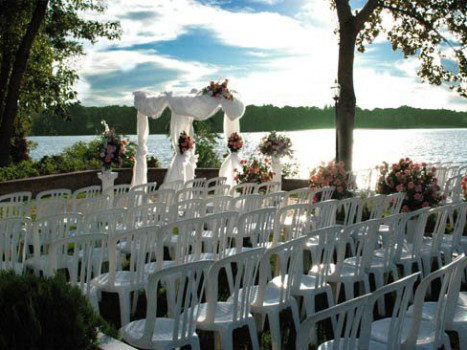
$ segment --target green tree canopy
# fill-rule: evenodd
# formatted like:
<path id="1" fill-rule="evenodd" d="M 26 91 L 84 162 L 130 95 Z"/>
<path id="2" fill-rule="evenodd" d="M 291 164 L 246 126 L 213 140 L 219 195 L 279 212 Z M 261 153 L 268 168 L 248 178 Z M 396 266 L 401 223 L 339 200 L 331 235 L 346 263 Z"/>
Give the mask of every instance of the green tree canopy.
<path id="1" fill-rule="evenodd" d="M 331 6 L 337 13 L 339 26 L 338 31 L 339 45 L 338 81 L 341 86 L 341 97 L 337 106 L 338 151 L 336 157 L 345 162 L 347 167 L 351 167 L 352 159 L 353 129 L 354 125 L 356 102 L 353 83 L 353 75 L 354 55 L 356 47 L 360 52 L 365 52 L 365 45 L 371 44 L 378 35 L 385 34 L 393 49 L 398 49 L 403 52 L 405 57 L 418 56 L 420 60 L 420 67 L 417 73 L 422 80 L 437 85 L 446 84 L 462 96 L 467 98 L 467 0 L 367 0 L 360 9 L 353 8 L 349 0 L 330 0 Z M 391 20 L 383 22 L 383 17 L 386 13 Z"/>
<path id="2" fill-rule="evenodd" d="M 78 77 L 72 60 L 85 53 L 83 45 L 87 42 L 94 43 L 101 37 L 112 39 L 118 38 L 120 33 L 119 22 L 95 20 L 84 14 L 105 12 L 105 1 L 93 0 L 3 0 L 0 9 L 0 165 L 8 164 L 12 160 L 18 160 L 27 155 L 25 143 L 20 141 L 27 131 L 29 118 L 32 114 L 52 109 L 57 115 L 68 117 L 68 104 L 77 98 L 73 85 Z"/>

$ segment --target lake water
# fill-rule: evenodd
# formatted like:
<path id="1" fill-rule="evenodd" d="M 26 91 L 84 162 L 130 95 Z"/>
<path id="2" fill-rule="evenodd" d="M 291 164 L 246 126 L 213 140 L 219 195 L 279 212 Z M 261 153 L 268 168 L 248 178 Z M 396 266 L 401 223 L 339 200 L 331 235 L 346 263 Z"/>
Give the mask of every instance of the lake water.
<path id="1" fill-rule="evenodd" d="M 368 169 L 380 164 L 384 161 L 391 163 L 397 161 L 402 157 L 409 157 L 417 161 L 467 163 L 467 129 L 420 129 L 382 130 L 356 129 L 354 133 L 354 160 L 353 169 Z M 310 170 L 324 161 L 328 161 L 334 158 L 335 152 L 335 129 L 325 129 L 323 130 L 314 130 L 287 132 L 292 141 L 295 152 L 294 162 L 298 165 L 298 178 L 307 178 Z M 89 142 L 97 136 L 92 135 L 88 136 L 38 136 L 28 138 L 38 144 L 37 148 L 31 151 L 32 159 L 39 159 L 43 156 L 60 153 L 67 147 L 78 141 Z M 172 152 L 169 139 L 164 135 L 149 135 L 148 142 L 149 155 L 154 155 L 161 161 L 163 166 L 167 167 L 172 157 Z M 259 141 L 267 133 L 242 133 L 245 141 L 243 156 L 248 156 L 255 153 Z M 222 139 L 216 146 L 217 152 L 222 156 L 227 150 Z M 130 140 L 137 141 L 137 135 L 129 135 Z M 285 163 L 291 162 L 286 159 Z"/>

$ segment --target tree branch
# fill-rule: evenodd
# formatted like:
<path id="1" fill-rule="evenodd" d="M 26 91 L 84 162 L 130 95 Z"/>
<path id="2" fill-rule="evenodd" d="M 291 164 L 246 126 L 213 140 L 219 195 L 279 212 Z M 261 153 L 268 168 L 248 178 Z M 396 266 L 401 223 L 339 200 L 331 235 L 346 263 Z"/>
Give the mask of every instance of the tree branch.
<path id="1" fill-rule="evenodd" d="M 375 10 L 378 6 L 378 0 L 368 0 L 367 2 L 362 9 L 356 16 L 356 22 L 357 30 L 360 31 L 363 27 L 365 23 L 374 12 Z"/>
<path id="2" fill-rule="evenodd" d="M 428 21 L 422 16 L 421 16 L 415 11 L 412 12 L 404 9 L 388 5 L 386 5 L 383 1 L 379 0 L 378 4 L 381 8 L 386 9 L 390 11 L 397 12 L 401 14 L 409 17 L 417 21 L 427 29 L 434 32 L 440 39 L 446 43 L 457 53 L 459 53 L 459 49 L 456 48 L 445 36 L 440 33 L 438 29 L 435 28 L 433 24 Z"/>
<path id="3" fill-rule="evenodd" d="M 339 21 L 339 23 L 346 22 L 353 18 L 350 5 L 348 0 L 337 0 L 335 1 L 337 13 Z"/>

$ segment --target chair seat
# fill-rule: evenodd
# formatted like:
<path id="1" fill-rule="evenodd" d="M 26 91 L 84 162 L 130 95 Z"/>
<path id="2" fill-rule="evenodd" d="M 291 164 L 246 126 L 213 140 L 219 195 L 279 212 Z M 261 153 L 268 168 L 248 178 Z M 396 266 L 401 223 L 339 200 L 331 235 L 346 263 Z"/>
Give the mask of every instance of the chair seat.
<path id="1" fill-rule="evenodd" d="M 344 346 L 344 344 L 348 345 L 345 343 L 343 339 L 342 339 L 337 348 L 337 349 L 335 347 L 335 341 L 333 340 L 328 341 L 322 344 L 318 347 L 318 350 L 329 350 L 346 349 L 348 348 Z M 373 340 L 370 340 L 368 349 L 375 350 L 385 350 L 387 349 L 387 345 Z M 354 345 L 353 349 L 358 349 L 358 339 L 357 339 Z"/>
<path id="2" fill-rule="evenodd" d="M 147 281 L 147 275 L 144 276 L 144 280 L 135 282 L 131 280 L 132 274 L 128 271 L 117 271 L 115 277 L 113 285 L 109 285 L 109 273 L 105 273 L 98 276 L 91 280 L 92 286 L 110 291 L 114 291 L 120 288 L 127 288 L 132 290 L 141 288 L 145 288 L 144 287 Z"/>
<path id="3" fill-rule="evenodd" d="M 352 259 L 354 258 L 344 259 L 344 263 L 341 268 L 338 275 L 337 271 L 333 273 L 334 274 L 328 276 L 328 282 L 338 282 L 343 279 L 353 279 L 357 280 L 365 278 L 365 274 L 363 270 L 359 271 L 358 272 L 356 266 L 352 264 Z"/>
<path id="4" fill-rule="evenodd" d="M 146 320 L 144 319 L 133 321 L 120 329 L 120 334 L 123 340 L 133 346 L 147 349 L 160 348 L 164 348 L 169 346 L 169 344 L 173 342 L 173 332 L 175 321 L 169 318 L 157 318 L 155 322 L 154 329 L 150 342 L 146 343 L 142 341 Z M 197 334 L 193 331 L 192 337 L 197 338 Z M 179 327 L 180 333 L 182 327 Z M 174 348 L 178 346 L 170 346 Z"/>
<path id="5" fill-rule="evenodd" d="M 457 305 L 467 308 L 467 292 L 460 292 L 459 295 L 458 302 L 457 300 Z"/>
<path id="6" fill-rule="evenodd" d="M 259 287 L 254 285 L 250 290 L 250 300 L 252 304 L 251 308 L 252 312 L 258 311 L 261 308 L 276 307 L 280 302 L 280 289 L 276 287 L 272 284 L 268 284 L 265 289 L 263 301 L 262 305 L 255 305 L 254 303 L 257 298 Z M 227 300 L 227 302 L 232 302 L 232 295 Z M 242 289 L 239 290 L 239 296 L 243 293 Z"/>
<path id="7" fill-rule="evenodd" d="M 386 344 L 388 343 L 388 330 L 390 327 L 391 318 L 385 318 L 373 322 L 371 328 L 371 338 L 376 341 Z M 417 346 L 426 346 L 433 343 L 435 339 L 434 335 L 435 333 L 435 328 L 432 322 L 422 319 L 420 324 L 417 342 Z M 403 342 L 407 341 L 408 334 L 410 330 L 410 324 L 413 320 L 409 317 L 407 317 L 403 320 L 401 340 Z M 391 339 L 390 342 L 395 341 Z"/>
<path id="8" fill-rule="evenodd" d="M 234 304 L 231 302 L 217 302 L 216 307 L 213 323 L 209 323 L 206 321 L 207 305 L 209 304 L 205 303 L 199 305 L 199 314 L 197 322 L 197 328 L 203 330 L 212 330 L 216 328 L 226 327 L 230 327 L 234 323 L 233 319 L 234 309 Z M 247 318 L 252 318 L 252 314 L 248 314 Z M 241 311 L 238 308 L 237 312 Z"/>
<path id="9" fill-rule="evenodd" d="M 293 295 L 313 294 L 317 294 L 324 293 L 326 290 L 331 288 L 330 284 L 324 283 L 318 284 L 318 281 L 316 277 L 311 275 L 302 275 L 300 278 L 300 284 L 298 289 L 292 290 Z M 274 278 L 273 280 L 273 281 L 277 278 Z"/>
<path id="10" fill-rule="evenodd" d="M 422 319 L 429 320 L 433 320 L 436 312 L 437 302 L 424 302 L 422 309 Z M 467 323 L 467 308 L 464 307 L 458 304 L 455 309 L 454 316 L 452 322 L 455 323 Z M 407 312 L 407 315 L 410 316 L 413 314 L 413 306 L 410 306 Z"/>
<path id="11" fill-rule="evenodd" d="M 370 264 L 368 271 L 370 273 L 376 270 L 380 271 L 383 269 L 389 270 L 393 268 L 393 264 L 386 264 L 384 258 L 379 256 L 374 256 Z M 347 265 L 355 266 L 356 262 L 356 258 L 353 257 L 345 259 L 344 264 L 349 264 Z"/>

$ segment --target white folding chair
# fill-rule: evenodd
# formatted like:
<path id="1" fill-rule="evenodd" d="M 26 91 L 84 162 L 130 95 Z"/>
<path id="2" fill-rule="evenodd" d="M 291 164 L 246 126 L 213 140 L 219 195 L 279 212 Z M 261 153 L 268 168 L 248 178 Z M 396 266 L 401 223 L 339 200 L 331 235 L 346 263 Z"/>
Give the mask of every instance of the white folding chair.
<path id="1" fill-rule="evenodd" d="M 238 184 L 232 187 L 230 191 L 230 195 L 234 197 L 249 195 L 257 193 L 258 185 L 255 183 L 245 183 L 241 184 Z"/>
<path id="2" fill-rule="evenodd" d="M 24 252 L 26 244 L 26 236 L 30 223 L 30 218 L 4 218 L 0 220 L 0 270 L 12 270 L 18 274 L 23 274 Z"/>
<path id="3" fill-rule="evenodd" d="M 78 189 L 73 192 L 71 200 L 72 200 L 72 210 L 73 212 L 77 212 L 77 206 L 80 201 L 86 199 L 101 195 L 102 193 L 101 186 L 97 185 L 93 185 L 95 186 L 90 186 Z"/>

